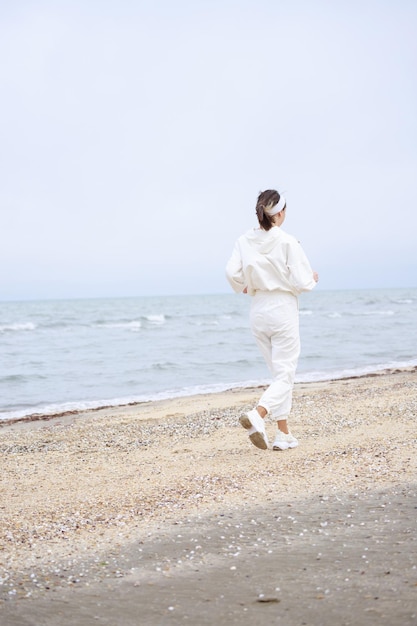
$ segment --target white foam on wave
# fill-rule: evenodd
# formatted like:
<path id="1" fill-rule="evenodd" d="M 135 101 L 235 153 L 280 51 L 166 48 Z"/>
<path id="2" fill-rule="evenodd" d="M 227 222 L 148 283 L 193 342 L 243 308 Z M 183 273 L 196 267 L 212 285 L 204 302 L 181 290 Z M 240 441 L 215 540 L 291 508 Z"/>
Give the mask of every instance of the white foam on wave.
<path id="1" fill-rule="evenodd" d="M 45 416 L 58 416 L 67 413 L 72 413 L 111 407 L 116 407 L 155 401 L 172 399 L 180 397 L 191 397 L 197 395 L 204 394 L 217 393 L 236 388 L 243 388 L 268 384 L 264 381 L 245 381 L 247 382 L 226 383 L 198 385 L 175 390 L 174 389 L 152 393 L 98 401 L 88 401 L 60 403 L 45 405 L 18 410 L 0 412 L 0 421 L 14 419 L 22 419 L 26 417 Z"/>
<path id="2" fill-rule="evenodd" d="M 387 370 L 398 369 L 404 369 L 417 366 L 417 359 L 413 359 L 405 362 L 398 362 L 394 361 L 376 365 L 372 365 L 353 368 L 349 368 L 338 370 L 321 371 L 303 372 L 296 375 L 295 382 L 303 383 L 312 382 L 316 382 L 332 380 L 336 380 L 354 377 L 365 376 Z"/>
<path id="3" fill-rule="evenodd" d="M 357 316 L 391 316 L 395 315 L 395 311 L 388 309 L 390 310 L 384 310 L 366 311 L 362 311 L 352 312 L 352 315 Z"/>
<path id="4" fill-rule="evenodd" d="M 100 328 L 107 328 L 114 329 L 116 328 L 129 330 L 133 332 L 138 332 L 142 327 L 142 322 L 138 320 L 134 320 L 129 322 L 109 323 L 99 324 L 95 325 Z"/>
<path id="5" fill-rule="evenodd" d="M 191 397 L 196 395 L 220 393 L 226 391 L 239 388 L 241 389 L 257 387 L 263 387 L 271 383 L 270 379 L 262 379 L 190 386 L 182 389 L 173 389 L 144 395 L 140 395 L 104 400 L 60 403 L 9 411 L 0 412 L 0 420 L 22 419 L 31 416 L 57 416 L 67 413 L 72 413 L 111 407 L 117 407 L 161 400 L 167 400 L 182 397 Z M 406 362 L 389 362 L 378 365 L 339 370 L 304 372 L 296 375 L 295 383 L 325 382 L 331 380 L 339 380 L 373 374 L 387 370 L 404 369 L 417 366 L 417 358 Z"/>
<path id="6" fill-rule="evenodd" d="M 158 325 L 166 323 L 166 319 L 164 314 L 152 314 L 154 315 L 149 315 L 144 318 L 149 322 L 149 323 Z"/>
<path id="7" fill-rule="evenodd" d="M 47 416 L 60 415 L 69 412 L 79 412 L 91 409 L 96 409 L 108 406 L 117 406 L 118 402 L 114 403 L 111 401 L 107 402 L 103 401 L 88 401 L 86 402 L 72 402 L 44 405 L 18 410 L 0 412 L 0 420 L 20 419 L 31 416 Z"/>
<path id="8" fill-rule="evenodd" d="M 25 323 L 19 323 L 0 325 L 0 332 L 25 331 L 31 331 L 36 329 L 37 325 L 33 323 L 29 322 Z"/>

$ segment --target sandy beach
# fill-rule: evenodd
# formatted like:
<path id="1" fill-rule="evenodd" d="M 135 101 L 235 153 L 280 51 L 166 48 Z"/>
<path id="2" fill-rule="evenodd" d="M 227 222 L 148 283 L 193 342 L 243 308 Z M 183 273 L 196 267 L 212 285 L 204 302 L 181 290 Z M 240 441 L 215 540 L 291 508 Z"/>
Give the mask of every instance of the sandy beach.
<path id="1" fill-rule="evenodd" d="M 54 625 L 213 624 L 362 624 L 410 625 L 417 623 L 417 369 L 413 368 L 357 378 L 296 385 L 290 426 L 301 446 L 284 452 L 261 451 L 251 445 L 237 418 L 254 405 L 262 389 L 238 389 L 227 392 L 0 424 L 1 482 L 0 521 L 0 623 L 5 626 Z M 272 438 L 275 426 L 268 421 L 266 430 Z"/>

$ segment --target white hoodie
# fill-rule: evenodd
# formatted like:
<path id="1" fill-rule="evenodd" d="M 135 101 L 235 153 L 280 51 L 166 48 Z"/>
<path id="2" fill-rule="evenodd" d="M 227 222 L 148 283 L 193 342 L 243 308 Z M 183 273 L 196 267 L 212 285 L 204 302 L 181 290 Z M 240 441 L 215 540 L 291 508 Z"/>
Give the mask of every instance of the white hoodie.
<path id="1" fill-rule="evenodd" d="M 316 284 L 309 262 L 299 242 L 293 237 L 285 232 L 281 228 L 274 226 L 268 231 L 261 229 L 252 229 L 237 240 L 231 257 L 226 265 L 226 276 L 235 292 L 240 293 L 246 288 L 249 295 L 253 295 L 258 291 L 272 291 L 277 290 L 291 293 L 296 296 L 304 291 L 308 291 L 314 288 Z"/>

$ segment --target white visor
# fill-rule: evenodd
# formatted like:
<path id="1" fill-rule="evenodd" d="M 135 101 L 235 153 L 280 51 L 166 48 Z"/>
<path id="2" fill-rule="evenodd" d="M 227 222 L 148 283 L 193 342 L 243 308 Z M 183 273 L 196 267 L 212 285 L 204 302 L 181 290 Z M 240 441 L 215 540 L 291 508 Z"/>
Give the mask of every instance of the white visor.
<path id="1" fill-rule="evenodd" d="M 285 197 L 281 194 L 279 202 L 276 205 L 271 208 L 265 208 L 265 213 L 270 216 L 273 216 L 280 212 L 285 206 L 286 205 L 286 201 Z"/>

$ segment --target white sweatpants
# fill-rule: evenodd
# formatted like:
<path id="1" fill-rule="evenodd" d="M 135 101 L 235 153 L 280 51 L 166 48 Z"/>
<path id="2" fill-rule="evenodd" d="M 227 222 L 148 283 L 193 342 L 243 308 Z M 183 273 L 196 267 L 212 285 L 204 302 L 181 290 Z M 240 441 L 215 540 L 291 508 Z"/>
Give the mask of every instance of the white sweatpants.
<path id="1" fill-rule="evenodd" d="M 258 405 L 263 406 L 271 417 L 277 420 L 287 418 L 291 410 L 294 379 L 300 350 L 298 302 L 297 297 L 289 293 L 276 291 L 272 292 L 264 292 L 258 291 L 252 298 L 250 316 L 251 329 L 274 380 L 259 400 Z"/>

